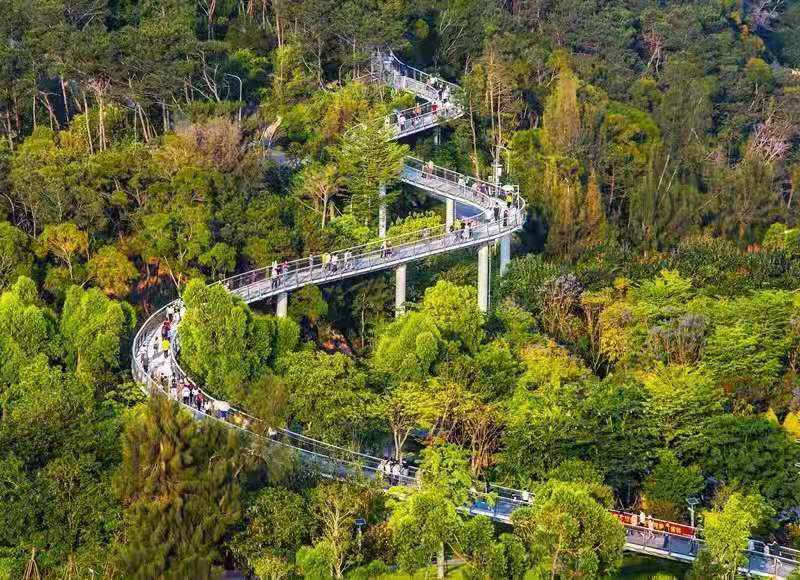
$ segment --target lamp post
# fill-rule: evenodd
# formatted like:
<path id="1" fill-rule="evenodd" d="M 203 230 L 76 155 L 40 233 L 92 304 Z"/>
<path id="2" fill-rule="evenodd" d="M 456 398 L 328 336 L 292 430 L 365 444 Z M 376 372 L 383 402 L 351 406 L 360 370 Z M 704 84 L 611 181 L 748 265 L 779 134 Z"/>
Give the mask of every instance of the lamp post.
<path id="1" fill-rule="evenodd" d="M 362 544 L 362 529 L 366 524 L 366 520 L 363 518 L 358 518 L 355 522 L 357 529 L 357 533 L 358 549 L 360 554 Z"/>
<path id="2" fill-rule="evenodd" d="M 695 508 L 700 502 L 699 498 L 692 497 L 687 499 L 688 508 L 690 513 L 690 524 L 693 529 L 695 526 Z"/>

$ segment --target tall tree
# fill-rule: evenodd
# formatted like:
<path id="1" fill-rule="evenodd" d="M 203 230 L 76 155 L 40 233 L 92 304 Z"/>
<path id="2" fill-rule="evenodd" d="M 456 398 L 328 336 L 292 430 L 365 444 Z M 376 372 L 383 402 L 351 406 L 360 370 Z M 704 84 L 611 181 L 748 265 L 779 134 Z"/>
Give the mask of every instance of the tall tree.
<path id="1" fill-rule="evenodd" d="M 554 481 L 548 483 L 538 491 L 534 507 L 518 509 L 512 516 L 515 534 L 519 536 L 529 549 L 536 573 L 553 578 L 558 577 L 603 576 L 618 569 L 622 561 L 622 552 L 625 541 L 625 532 L 621 523 L 592 497 L 587 487 L 579 484 Z"/>
<path id="2" fill-rule="evenodd" d="M 703 516 L 704 526 L 703 530 L 709 555 L 714 563 L 720 567 L 721 579 L 732 580 L 739 576 L 739 568 L 746 564 L 745 550 L 752 530 L 760 525 L 771 511 L 759 494 L 750 495 L 734 492 L 727 499 L 723 507 L 706 512 Z"/>
<path id="3" fill-rule="evenodd" d="M 345 179 L 345 185 L 351 210 L 360 222 L 371 225 L 375 224 L 381 204 L 388 204 L 392 199 L 381 198 L 380 188 L 389 186 L 399 178 L 408 148 L 391 140 L 390 128 L 383 126 L 383 119 L 370 119 L 352 128 L 344 134 L 340 143 L 334 151 L 334 156 Z"/>
<path id="4" fill-rule="evenodd" d="M 239 517 L 239 488 L 236 482 L 239 444 L 235 434 L 213 422 L 199 423 L 175 402 L 161 397 L 153 397 L 142 413 L 131 417 L 123 438 L 123 463 L 114 481 L 115 489 L 124 506 L 124 539 L 118 547 L 119 567 L 125 576 L 133 578 L 212 578 L 219 557 L 218 546 L 228 529 Z"/>

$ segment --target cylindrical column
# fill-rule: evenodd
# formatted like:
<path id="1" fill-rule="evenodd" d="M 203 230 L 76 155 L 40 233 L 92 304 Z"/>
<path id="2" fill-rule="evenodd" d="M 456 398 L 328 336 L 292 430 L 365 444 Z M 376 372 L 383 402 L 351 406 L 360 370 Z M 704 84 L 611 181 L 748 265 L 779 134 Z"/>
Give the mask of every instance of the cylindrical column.
<path id="1" fill-rule="evenodd" d="M 433 137 L 434 145 L 436 146 L 440 145 L 441 141 L 441 128 L 440 126 L 436 126 L 433 131 Z"/>
<path id="2" fill-rule="evenodd" d="M 489 245 L 485 244 L 479 247 L 478 256 L 478 303 L 479 309 L 483 312 L 488 312 L 489 306 Z"/>
<path id="3" fill-rule="evenodd" d="M 450 198 L 446 198 L 446 226 L 448 230 L 453 226 L 455 219 L 455 201 Z"/>
<path id="4" fill-rule="evenodd" d="M 500 275 L 504 276 L 511 258 L 511 233 L 504 235 L 500 240 Z"/>
<path id="5" fill-rule="evenodd" d="M 288 310 L 288 292 L 282 292 L 277 295 L 276 316 L 282 318 L 287 316 Z"/>
<path id="6" fill-rule="evenodd" d="M 380 202 L 379 211 L 379 237 L 383 239 L 386 235 L 387 227 L 387 208 L 384 199 L 386 195 L 386 184 L 382 182 L 379 186 L 379 197 L 381 198 Z"/>
<path id="7" fill-rule="evenodd" d="M 404 263 L 396 268 L 395 307 L 395 314 L 397 318 L 405 313 L 406 291 L 406 282 L 407 266 Z"/>

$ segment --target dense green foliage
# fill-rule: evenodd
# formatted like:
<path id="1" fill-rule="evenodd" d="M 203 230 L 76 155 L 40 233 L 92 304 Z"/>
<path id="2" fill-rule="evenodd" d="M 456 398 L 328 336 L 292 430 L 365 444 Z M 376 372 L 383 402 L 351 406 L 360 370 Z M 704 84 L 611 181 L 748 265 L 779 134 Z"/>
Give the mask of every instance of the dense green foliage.
<path id="1" fill-rule="evenodd" d="M 611 506 L 687 522 L 689 498 L 697 498 L 707 546 L 695 568 L 696 577 L 734 577 L 750 535 L 800 547 L 800 298 L 800 238 L 796 198 L 800 191 L 800 3 L 788 2 L 633 2 L 485 0 L 114 0 L 5 0 L 0 25 L 0 577 L 88 578 L 212 578 L 227 566 L 268 578 L 377 578 L 392 568 L 405 575 L 457 558 L 465 578 L 598 577 L 618 570 L 624 532 L 608 510 Z M 210 283 L 257 268 L 362 244 L 376 247 L 380 192 L 385 186 L 391 236 L 418 237 L 444 223 L 442 204 L 399 182 L 403 156 L 408 154 L 486 179 L 496 159 L 528 202 L 528 219 L 505 277 L 492 267 L 492 309 L 478 310 L 473 255 L 452 252 L 409 266 L 408 312 L 395 320 L 391 279 L 384 272 L 290 293 L 289 319 L 275 317 Z M 404 460 L 422 467 L 418 488 L 383 489 L 367 481 L 325 481 L 291 454 L 204 421 L 164 398 L 147 402 L 129 372 L 133 331 L 156 308 L 179 295 L 187 308 L 180 326 L 180 363 L 209 392 L 265 420 L 259 427 L 287 427 L 332 444 Z M 441 128 L 437 144 L 427 131 L 401 142 L 389 140 L 384 115 L 414 105 L 413 96 L 364 82 L 371 49 L 388 46 L 406 62 L 462 85 L 465 115 Z M 513 530 L 499 530 L 486 517 L 468 518 L 458 508 L 480 495 L 486 481 L 529 489 L 535 501 L 514 515 Z"/>

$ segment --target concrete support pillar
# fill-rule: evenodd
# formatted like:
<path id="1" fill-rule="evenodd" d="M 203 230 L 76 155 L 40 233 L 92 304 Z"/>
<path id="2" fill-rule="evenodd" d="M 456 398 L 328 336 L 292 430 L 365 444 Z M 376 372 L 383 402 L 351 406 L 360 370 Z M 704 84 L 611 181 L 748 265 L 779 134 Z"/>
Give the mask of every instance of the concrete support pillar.
<path id="1" fill-rule="evenodd" d="M 446 226 L 449 230 L 452 227 L 455 221 L 455 201 L 450 198 L 446 198 Z"/>
<path id="2" fill-rule="evenodd" d="M 436 126 L 433 131 L 433 137 L 434 145 L 438 147 L 441 143 L 441 128 L 440 126 Z"/>
<path id="3" fill-rule="evenodd" d="M 275 297 L 277 301 L 276 306 L 276 316 L 282 318 L 286 318 L 288 311 L 288 292 L 282 292 Z"/>
<path id="4" fill-rule="evenodd" d="M 511 258 L 511 233 L 504 235 L 500 240 L 500 274 L 501 276 L 505 275 L 507 268 Z"/>
<path id="5" fill-rule="evenodd" d="M 407 266 L 404 264 L 397 267 L 395 272 L 396 274 L 395 301 L 395 313 L 396 317 L 399 317 L 405 313 L 406 293 L 406 282 Z"/>
<path id="6" fill-rule="evenodd" d="M 488 312 L 490 299 L 489 294 L 489 245 L 485 244 L 479 247 L 478 256 L 478 303 L 479 309 L 483 312 Z"/>
<path id="7" fill-rule="evenodd" d="M 387 227 L 387 208 L 385 203 L 383 199 L 386 195 L 386 184 L 382 182 L 379 186 L 379 195 L 381 199 L 379 210 L 379 237 L 383 239 L 386 235 Z"/>

